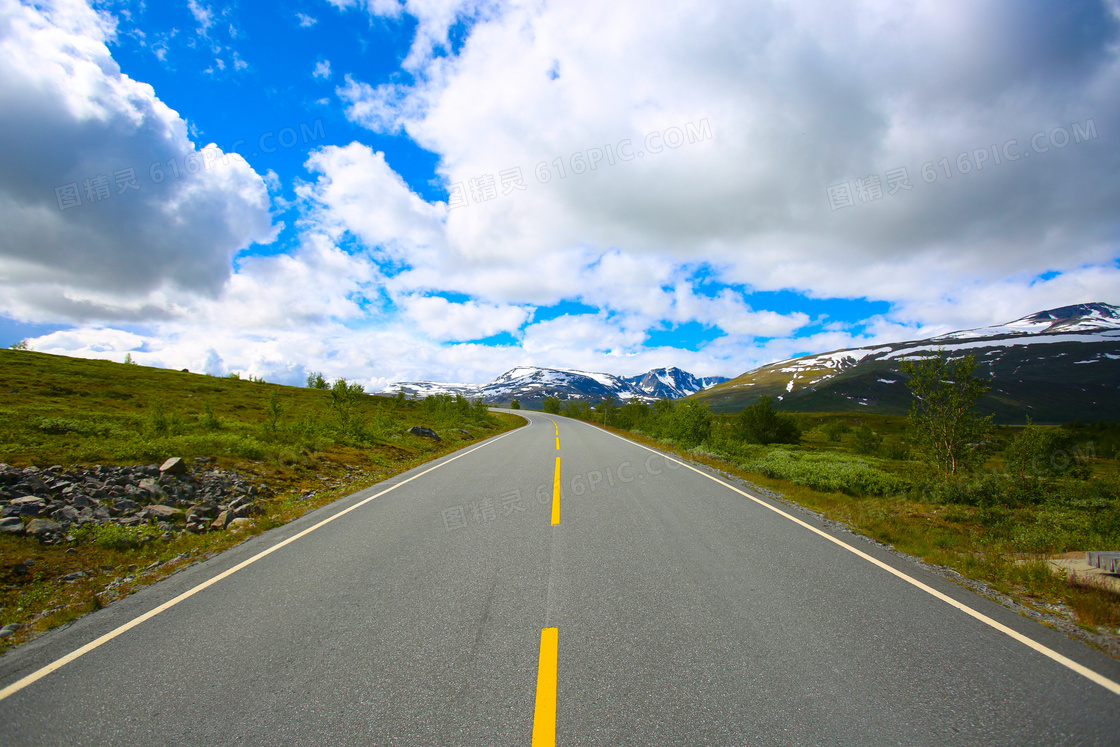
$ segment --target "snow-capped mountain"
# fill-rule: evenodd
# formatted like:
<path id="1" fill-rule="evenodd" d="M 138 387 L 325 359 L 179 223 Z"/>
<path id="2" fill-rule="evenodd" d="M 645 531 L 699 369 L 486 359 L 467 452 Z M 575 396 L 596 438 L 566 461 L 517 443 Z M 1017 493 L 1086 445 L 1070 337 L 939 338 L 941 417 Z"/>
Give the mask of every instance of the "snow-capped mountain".
<path id="1" fill-rule="evenodd" d="M 652 370 L 639 376 L 629 377 L 624 380 L 651 397 L 658 398 L 677 398 L 690 395 L 717 384 L 727 381 L 726 377 L 697 377 L 676 367 L 666 367 Z"/>
<path id="2" fill-rule="evenodd" d="M 1005 324 L 948 333 L 927 339 L 843 350 L 779 361 L 748 372 L 699 395 L 717 409 L 737 410 L 762 395 L 771 395 L 790 408 L 805 411 L 831 411 L 870 408 L 886 411 L 905 411 L 911 398 L 900 369 L 900 361 L 940 350 L 951 356 L 975 355 L 979 373 L 994 380 L 987 407 L 1009 421 L 1025 413 L 1055 421 L 1120 417 L 1120 306 L 1100 302 L 1057 308 L 1032 314 Z"/>
<path id="3" fill-rule="evenodd" d="M 577 399 L 599 400 L 611 397 L 621 402 L 633 399 L 651 401 L 661 398 L 675 398 L 690 395 L 725 379 L 721 377 L 699 378 L 677 368 L 656 369 L 641 375 L 625 378 L 611 374 L 565 369 L 534 367 L 519 367 L 504 373 L 486 385 L 450 384 L 423 382 L 401 382 L 390 385 L 381 393 L 392 394 L 402 390 L 409 396 L 423 397 L 432 394 L 460 394 L 466 397 L 493 403 L 508 403 L 515 398 L 527 405 L 539 403 L 546 397 L 555 396 L 562 400 Z"/>

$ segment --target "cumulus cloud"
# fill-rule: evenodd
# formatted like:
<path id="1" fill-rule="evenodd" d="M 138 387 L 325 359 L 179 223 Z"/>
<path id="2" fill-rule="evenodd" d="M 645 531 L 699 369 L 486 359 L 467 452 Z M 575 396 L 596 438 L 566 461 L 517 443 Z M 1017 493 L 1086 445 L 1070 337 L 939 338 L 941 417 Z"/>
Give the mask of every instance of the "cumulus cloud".
<path id="1" fill-rule="evenodd" d="M 700 7 L 632 0 L 498 3 L 457 0 L 330 0 L 341 11 L 414 21 L 416 31 L 400 74 L 375 80 L 348 74 L 335 90 L 346 117 L 380 136 L 405 136 L 438 156 L 437 175 L 450 190 L 447 202 L 425 201 L 374 148 L 357 142 L 320 148 L 305 161 L 310 180 L 297 183 L 299 247 L 276 256 L 231 258 L 241 248 L 270 235 L 263 181 L 240 160 L 154 185 L 110 198 L 59 211 L 53 187 L 137 162 L 142 166 L 197 152 L 180 119 L 147 88 L 120 75 L 104 47 L 113 32 L 108 19 L 63 1 L 42 12 L 4 1 L 0 49 L 9 79 L 0 82 L 0 137 L 22 144 L 0 168 L 0 220 L 17 228 L 0 238 L 5 311 L 29 318 L 128 319 L 140 325 L 121 336 L 97 321 L 33 341 L 34 347 L 215 372 L 235 370 L 298 384 L 309 366 L 377 388 L 400 378 L 482 382 L 517 364 L 565 366 L 632 374 L 665 364 L 724 376 L 791 355 L 923 336 L 1010 319 L 1045 307 L 1120 297 L 1120 179 L 1120 68 L 1116 1 L 898 3 L 871 0 L 711 2 Z M 793 290 L 803 298 L 888 301 L 889 311 L 854 324 L 766 308 L 761 291 Z M 701 324 L 712 338 L 693 349 L 656 346 L 650 333 Z M 595 311 L 548 317 L 540 308 L 577 300 Z M 493 346 L 469 342 L 505 332 L 517 343 Z M 331 71 L 324 59 L 313 73 L 324 80 Z"/>
<path id="2" fill-rule="evenodd" d="M 59 1 L 42 10 L 10 0 L 0 0 L 0 55 L 5 73 L 0 83 L 0 147 L 7 154 L 0 165 L 0 283 L 4 288 L 0 311 L 25 319 L 133 319 L 172 314 L 183 294 L 215 295 L 230 277 L 232 256 L 253 242 L 271 240 L 268 194 L 262 179 L 240 158 L 212 147 L 200 149 L 190 141 L 184 121 L 157 97 L 151 87 L 123 75 L 105 47 L 113 32 L 112 22 L 80 3 Z"/>
<path id="3" fill-rule="evenodd" d="M 331 74 L 331 66 L 329 60 L 322 60 L 317 62 L 312 73 L 313 77 L 325 80 L 330 78 Z"/>
<path id="4" fill-rule="evenodd" d="M 405 318 L 415 323 L 420 331 L 432 339 L 442 341 L 462 341 L 486 338 L 502 332 L 516 333 L 531 315 L 530 311 L 518 306 L 482 304 L 473 301 L 454 303 L 437 296 L 408 296 L 398 302 L 403 310 Z"/>
<path id="5" fill-rule="evenodd" d="M 763 290 L 792 289 L 817 297 L 867 297 L 887 300 L 911 312 L 988 314 L 990 304 L 955 292 L 1053 271 L 1076 272 L 1083 266 L 1105 267 L 1117 256 L 1120 149 L 1120 70 L 1115 2 L 962 2 L 900 5 L 862 0 L 790 4 L 764 1 L 693 6 L 575 2 L 529 2 L 479 14 L 458 56 L 430 52 L 417 65 L 417 85 L 349 83 L 340 91 L 352 119 L 378 132 L 404 131 L 441 157 L 440 172 L 470 203 L 447 214 L 448 246 L 476 263 L 520 261 L 524 267 L 575 247 L 717 265 L 723 280 Z M 413 13 L 438 38 L 448 13 L 471 13 L 467 5 L 446 4 L 441 15 L 416 3 L 362 3 L 371 14 Z M 510 194 L 473 192 L 472 181 L 519 167 L 527 188 Z M 846 184 L 853 204 L 835 210 L 827 188 Z M 889 193 L 888 173 L 904 167 L 910 188 Z M 670 149 L 662 143 L 691 126 L 698 137 Z M 643 155 L 624 162 L 617 156 L 622 142 Z M 703 122 L 710 126 L 711 138 L 700 138 Z"/>

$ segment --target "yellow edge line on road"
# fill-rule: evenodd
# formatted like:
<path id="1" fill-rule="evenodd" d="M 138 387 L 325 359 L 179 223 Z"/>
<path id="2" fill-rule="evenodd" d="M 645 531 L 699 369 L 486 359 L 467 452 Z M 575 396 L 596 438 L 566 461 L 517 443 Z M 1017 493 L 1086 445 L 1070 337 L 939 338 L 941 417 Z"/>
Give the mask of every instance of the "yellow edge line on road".
<path id="1" fill-rule="evenodd" d="M 561 463 L 561 459 L 558 455 L 555 460 L 554 483 L 554 488 L 551 519 L 551 525 L 555 526 L 560 523 L 560 509 L 561 487 L 560 475 Z"/>
<path id="2" fill-rule="evenodd" d="M 608 431 L 602 432 L 656 454 L 687 468 L 745 497 L 822 537 L 954 607 L 977 620 L 995 629 L 1120 696 L 1120 684 L 1094 671 L 939 591 L 815 527 L 720 479 L 680 460 L 672 459 L 663 453 L 639 443 L 624 438 Z"/>
<path id="3" fill-rule="evenodd" d="M 497 437 L 402 481 L 339 512 L 219 574 L 90 642 L 6 687 L 0 691 L 0 701 L 122 634 L 216 583 L 295 541 L 378 498 L 437 469 L 516 432 L 516 430 Z"/>
<path id="4" fill-rule="evenodd" d="M 541 633 L 539 663 L 531 747 L 555 747 L 555 738 L 557 685 L 558 628 L 544 628 Z"/>

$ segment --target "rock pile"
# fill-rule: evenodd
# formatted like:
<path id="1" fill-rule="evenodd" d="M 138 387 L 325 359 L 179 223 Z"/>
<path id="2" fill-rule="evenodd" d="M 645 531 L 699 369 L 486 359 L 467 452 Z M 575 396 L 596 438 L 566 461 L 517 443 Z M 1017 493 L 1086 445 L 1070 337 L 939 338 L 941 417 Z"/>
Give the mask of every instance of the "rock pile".
<path id="1" fill-rule="evenodd" d="M 0 532 L 31 535 L 47 543 L 56 542 L 74 528 L 87 524 L 116 524 L 127 527 L 149 525 L 159 527 L 167 538 L 182 530 L 197 533 L 228 528 L 233 522 L 264 512 L 258 501 L 272 493 L 266 488 L 258 488 L 238 473 L 208 468 L 213 459 L 199 458 L 191 465 L 176 457 L 158 465 L 134 466 L 100 466 L 65 469 L 59 466 L 42 469 L 35 467 L 18 468 L 0 463 Z"/>

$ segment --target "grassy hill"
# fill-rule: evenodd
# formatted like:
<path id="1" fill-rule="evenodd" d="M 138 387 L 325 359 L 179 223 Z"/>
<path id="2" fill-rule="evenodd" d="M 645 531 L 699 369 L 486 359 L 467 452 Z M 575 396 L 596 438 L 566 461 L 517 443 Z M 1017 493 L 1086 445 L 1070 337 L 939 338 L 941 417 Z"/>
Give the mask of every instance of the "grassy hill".
<path id="1" fill-rule="evenodd" d="M 1028 415 L 1039 423 L 1060 423 L 1072 421 L 1120 420 L 1120 343 L 1057 342 L 1034 345 L 969 349 L 978 361 L 977 374 L 992 381 L 992 390 L 978 404 L 980 411 L 993 414 L 996 422 L 1022 424 Z M 764 366 L 694 395 L 719 412 L 738 412 L 764 394 L 775 398 L 780 409 L 798 412 L 872 412 L 884 414 L 906 414 L 912 400 L 898 358 L 868 356 L 847 366 L 830 366 L 824 356 L 806 358 L 803 365 L 790 360 Z"/>
<path id="2" fill-rule="evenodd" d="M 216 470 L 259 488 L 258 510 L 235 528 L 192 529 L 183 510 L 161 527 L 154 519 L 133 527 L 110 521 L 66 528 L 56 543 L 17 533 L 0 532 L 0 625 L 20 625 L 15 634 L 0 637 L 0 650 L 119 598 L 141 586 L 336 499 L 483 438 L 524 424 L 524 420 L 446 397 L 415 401 L 359 394 L 342 399 L 326 391 L 15 350 L 0 350 L 0 462 L 15 467 L 39 467 L 47 481 L 79 466 L 157 464 L 170 457 L 181 457 L 195 472 Z M 16 488 L 0 485 L 0 504 L 10 511 Z M 414 425 L 432 429 L 441 437 L 440 441 L 409 433 Z M 119 514 L 120 500 L 107 498 L 114 511 Z M 215 503 L 233 503 L 233 494 Z"/>

